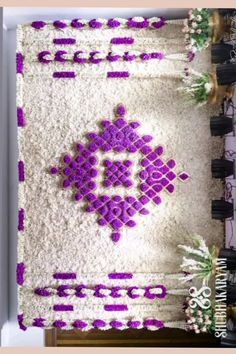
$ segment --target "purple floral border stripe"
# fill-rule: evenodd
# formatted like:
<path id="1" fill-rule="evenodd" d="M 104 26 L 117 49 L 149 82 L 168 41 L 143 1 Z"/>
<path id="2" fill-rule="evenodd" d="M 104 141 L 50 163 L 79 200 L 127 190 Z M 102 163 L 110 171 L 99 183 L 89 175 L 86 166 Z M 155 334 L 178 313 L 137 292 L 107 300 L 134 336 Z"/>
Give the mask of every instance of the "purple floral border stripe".
<path id="1" fill-rule="evenodd" d="M 133 278 L 133 274 L 131 273 L 119 273 L 115 272 L 113 273 L 109 273 L 108 276 L 109 279 L 131 279 Z"/>
<path id="2" fill-rule="evenodd" d="M 17 263 L 16 272 L 16 276 L 17 284 L 21 286 L 22 286 L 24 282 L 24 278 L 25 266 L 23 262 L 19 263 Z"/>
<path id="3" fill-rule="evenodd" d="M 107 77 L 110 78 L 125 78 L 129 77 L 129 72 L 127 71 L 109 71 L 111 72 L 107 72 Z"/>
<path id="4" fill-rule="evenodd" d="M 23 208 L 21 208 L 20 210 L 19 208 L 18 215 L 18 231 L 23 231 L 24 229 L 24 222 L 25 212 Z"/>
<path id="5" fill-rule="evenodd" d="M 61 304 L 56 304 L 53 306 L 53 310 L 56 311 L 73 311 L 74 309 L 73 305 Z"/>
<path id="6" fill-rule="evenodd" d="M 54 279 L 60 279 L 65 280 L 72 279 L 76 279 L 76 273 L 70 272 L 57 272 L 59 273 L 54 273 L 53 276 Z"/>
<path id="7" fill-rule="evenodd" d="M 125 304 L 107 304 L 105 305 L 104 306 L 104 310 L 107 311 L 128 311 L 128 306 Z"/>
<path id="8" fill-rule="evenodd" d="M 54 44 L 61 45 L 71 45 L 76 43 L 76 39 L 72 38 L 54 38 L 53 41 Z"/>
<path id="9" fill-rule="evenodd" d="M 19 74 L 23 74 L 24 64 L 23 65 L 24 58 L 22 53 L 18 52 L 17 54 L 16 52 L 16 73 Z"/>
<path id="10" fill-rule="evenodd" d="M 26 123 L 25 118 L 24 112 L 23 108 L 19 107 L 17 107 L 17 121 L 18 127 L 21 127 L 25 126 Z"/>
<path id="11" fill-rule="evenodd" d="M 19 161 L 18 162 L 18 172 L 19 182 L 24 182 L 25 180 L 24 166 L 24 162 L 21 160 Z"/>
<path id="12" fill-rule="evenodd" d="M 70 23 L 71 28 L 82 29 L 88 27 L 92 29 L 100 29 L 104 26 L 108 26 L 108 28 L 117 28 L 121 26 L 121 22 L 116 18 L 112 18 L 108 19 L 105 23 L 99 21 L 99 19 L 94 19 L 90 20 L 86 25 L 81 19 L 75 18 Z M 155 29 L 159 29 L 163 27 L 166 23 L 165 17 L 160 16 L 157 21 L 152 22 L 146 18 L 142 18 L 141 21 L 138 21 L 134 18 L 130 18 L 126 20 L 125 24 L 127 27 L 139 29 L 148 28 Z M 47 23 L 43 21 L 35 21 L 30 24 L 34 29 L 39 30 L 43 28 L 47 25 L 51 25 L 51 23 Z M 58 20 L 53 22 L 54 27 L 61 29 L 68 27 L 68 26 L 65 22 Z"/>
<path id="13" fill-rule="evenodd" d="M 154 327 L 158 329 L 164 327 L 164 322 L 158 319 L 150 318 L 151 319 L 146 319 L 142 321 L 134 319 L 126 321 L 119 320 L 115 320 L 107 321 L 100 319 L 95 319 L 91 324 L 93 328 L 103 328 L 108 325 L 112 328 L 116 328 L 118 329 L 126 325 L 129 328 L 135 328 L 144 327 L 148 328 L 149 326 Z M 71 325 L 75 328 L 79 329 L 83 329 L 89 326 L 89 323 L 83 320 L 77 319 Z M 57 320 L 52 323 L 53 327 L 57 328 L 61 328 L 65 327 L 71 324 L 61 320 Z M 42 327 L 46 326 L 42 323 L 47 319 L 41 318 L 34 318 L 32 325 L 36 327 Z M 18 321 L 21 329 L 26 331 L 26 327 L 23 324 L 23 314 L 18 316 Z"/>
<path id="14" fill-rule="evenodd" d="M 76 73 L 72 71 L 62 71 L 58 72 L 54 72 L 53 75 L 54 78 L 74 78 L 76 77 Z"/>
<path id="15" fill-rule="evenodd" d="M 115 37 L 111 39 L 111 43 L 114 44 L 120 45 L 121 44 L 133 44 L 134 42 L 134 38 L 130 37 Z"/>

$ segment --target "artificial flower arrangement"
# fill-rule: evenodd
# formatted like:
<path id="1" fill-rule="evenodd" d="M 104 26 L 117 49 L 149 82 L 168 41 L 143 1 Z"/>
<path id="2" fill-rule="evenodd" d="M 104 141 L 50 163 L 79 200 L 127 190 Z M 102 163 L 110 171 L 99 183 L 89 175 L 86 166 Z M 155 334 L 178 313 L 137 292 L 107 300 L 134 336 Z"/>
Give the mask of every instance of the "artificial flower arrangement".
<path id="1" fill-rule="evenodd" d="M 189 52 L 190 57 L 193 58 L 195 52 L 200 51 L 208 47 L 211 42 L 215 43 L 219 41 L 222 37 L 230 31 L 230 24 L 228 24 L 225 18 L 219 14 L 218 10 L 211 11 L 210 9 L 206 8 L 197 8 L 189 11 L 189 18 L 184 20 L 184 26 L 183 31 L 185 35 L 186 48 Z"/>
<path id="2" fill-rule="evenodd" d="M 183 86 L 176 89 L 186 95 L 190 102 L 196 103 L 199 107 L 207 103 L 216 104 L 221 104 L 224 98 L 231 98 L 234 94 L 234 85 L 225 84 L 223 85 L 219 84 L 219 78 L 217 79 L 218 75 L 216 71 L 214 67 L 211 73 L 200 73 L 192 69 L 186 69 L 184 74 L 182 78 L 183 80 Z"/>
<path id="3" fill-rule="evenodd" d="M 193 246 L 178 245 L 178 248 L 182 250 L 184 253 L 183 261 L 180 267 L 184 271 L 188 273 L 184 278 L 180 278 L 185 282 L 191 280 L 194 278 L 198 278 L 202 280 L 203 285 L 207 285 L 210 278 L 214 271 L 217 257 L 217 250 L 215 246 L 213 246 L 209 249 L 206 244 L 203 238 L 199 235 L 193 235 L 192 238 Z"/>
<path id="4" fill-rule="evenodd" d="M 190 297 L 187 297 L 185 302 L 184 305 L 184 309 L 186 317 L 187 326 L 190 331 L 194 331 L 196 334 L 203 333 L 213 333 L 215 329 L 214 309 L 211 305 L 208 309 L 204 309 L 197 305 L 194 309 L 190 307 L 190 303 L 191 299 Z"/>
<path id="5" fill-rule="evenodd" d="M 214 274 L 215 270 L 216 261 L 218 253 L 217 249 L 214 245 L 210 248 L 207 246 L 203 238 L 199 235 L 193 235 L 192 238 L 193 246 L 179 245 L 178 244 L 178 248 L 184 252 L 183 261 L 181 265 L 181 269 L 187 273 L 184 277 L 179 279 L 184 282 L 190 281 L 195 278 L 202 280 L 202 285 L 206 286 L 211 276 Z M 213 332 L 215 327 L 214 316 L 214 308 L 212 304 L 207 308 L 201 308 L 197 301 L 194 308 L 191 307 L 191 303 L 192 299 L 188 296 L 185 301 L 183 306 L 185 313 L 186 317 L 187 327 L 190 331 L 194 331 L 196 333 L 202 333 L 206 332 L 211 333 Z"/>

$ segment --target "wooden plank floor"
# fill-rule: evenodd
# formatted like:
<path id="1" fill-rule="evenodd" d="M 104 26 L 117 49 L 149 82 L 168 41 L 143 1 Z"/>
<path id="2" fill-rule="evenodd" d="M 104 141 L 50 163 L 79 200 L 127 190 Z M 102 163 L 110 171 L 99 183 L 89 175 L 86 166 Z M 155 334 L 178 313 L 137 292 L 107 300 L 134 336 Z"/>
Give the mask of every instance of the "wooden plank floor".
<path id="1" fill-rule="evenodd" d="M 56 329 L 45 330 L 45 346 L 48 347 L 52 346 L 63 347 L 218 347 L 220 344 L 219 340 L 212 335 L 206 334 L 202 334 L 196 335 L 192 333 L 188 333 L 182 330 L 165 328 L 154 332 L 145 329 L 139 330 L 134 330 L 130 329 L 123 331 L 113 329 L 108 331 L 94 330 L 86 332 L 76 330 L 68 330 L 70 331 Z"/>

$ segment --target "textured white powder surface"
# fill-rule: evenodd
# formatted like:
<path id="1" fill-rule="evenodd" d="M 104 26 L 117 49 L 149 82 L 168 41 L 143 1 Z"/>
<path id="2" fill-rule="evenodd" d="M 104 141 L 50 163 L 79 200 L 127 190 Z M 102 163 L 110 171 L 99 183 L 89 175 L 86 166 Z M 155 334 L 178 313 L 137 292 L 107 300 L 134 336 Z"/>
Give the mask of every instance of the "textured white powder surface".
<path id="1" fill-rule="evenodd" d="M 25 262 L 24 283 L 19 292 L 19 313 L 24 313 L 24 323 L 28 326 L 32 325 L 33 319 L 39 317 L 46 318 L 45 325 L 50 327 L 56 319 L 63 319 L 69 329 L 75 319 L 91 321 L 97 318 L 108 320 L 119 318 L 123 320 L 153 318 L 178 326 L 178 321 L 184 321 L 182 309 L 183 295 L 169 295 L 165 299 L 149 300 L 143 297 L 132 299 L 126 296 L 116 299 L 100 299 L 90 295 L 83 299 L 74 297 L 60 298 L 56 295 L 45 297 L 35 295 L 33 291 L 36 287 L 55 287 L 59 284 L 77 284 L 84 283 L 92 286 L 99 284 L 128 286 L 133 285 L 142 287 L 150 285 L 163 284 L 169 289 L 180 289 L 186 287 L 177 280 L 182 256 L 177 251 L 177 245 L 187 243 L 192 233 L 201 234 L 209 245 L 214 244 L 220 246 L 223 242 L 223 224 L 211 219 L 211 200 L 222 196 L 222 183 L 211 178 L 211 159 L 220 156 L 222 147 L 221 139 L 210 137 L 209 118 L 218 111 L 219 107 L 213 108 L 208 105 L 198 108 L 187 103 L 185 98 L 176 90 L 181 84 L 180 75 L 188 65 L 200 72 L 210 70 L 210 51 L 206 50 L 197 56 L 191 65 L 183 60 L 185 53 L 184 35 L 182 31 L 182 21 L 171 21 L 160 30 L 119 28 L 115 29 L 80 30 L 69 27 L 59 31 L 50 24 L 37 31 L 29 25 L 18 26 L 18 50 L 24 54 L 24 72 L 22 76 L 18 74 L 17 89 L 17 105 L 24 108 L 27 125 L 18 129 L 19 141 L 19 160 L 24 160 L 26 181 L 19 184 L 19 208 L 25 208 L 25 230 L 19 233 L 18 262 Z M 165 149 L 164 159 L 174 158 L 177 163 L 176 172 L 187 171 L 191 177 L 187 182 L 175 181 L 175 192 L 171 195 L 161 191 L 162 201 L 161 205 L 147 204 L 150 214 L 146 216 L 135 214 L 134 219 L 138 224 L 133 228 L 123 228 L 121 240 L 115 245 L 110 238 L 111 231 L 110 227 L 99 227 L 96 214 L 84 212 L 84 203 L 74 201 L 72 189 L 63 189 L 60 184 L 61 178 L 48 173 L 50 166 L 58 165 L 61 158 L 66 152 L 74 154 L 74 142 L 87 143 L 85 134 L 91 131 L 99 132 L 99 122 L 103 119 L 114 119 L 114 108 L 121 102 L 127 107 L 126 119 L 130 122 L 137 119 L 142 125 L 137 129 L 141 135 L 148 134 L 153 136 L 152 146 L 163 145 Z M 97 194 L 139 195 L 137 174 L 140 169 L 141 153 L 107 153 L 97 152 L 99 170 Z M 110 63 L 106 61 L 99 64 L 79 64 L 71 62 L 43 64 L 37 61 L 37 53 L 48 49 L 53 55 L 59 49 L 68 50 L 68 58 L 73 58 L 73 53 L 82 48 L 87 53 L 93 50 L 99 50 L 106 56 L 109 51 L 163 52 L 167 55 L 176 54 L 172 59 Z M 123 159 L 130 158 L 133 162 L 132 177 L 135 185 L 130 189 L 115 187 L 105 189 L 101 184 L 103 171 L 102 161 L 106 158 Z M 130 305 L 127 312 L 106 312 L 103 308 L 105 303 L 122 303 Z M 57 281 L 51 276 L 56 272 L 77 272 L 77 281 Z M 134 274 L 133 280 L 111 281 L 106 276 L 112 272 L 130 272 Z M 130 71 L 130 77 L 126 79 L 106 79 L 106 73 L 113 70 Z M 135 37 L 133 46 L 109 44 L 112 37 Z M 75 71 L 78 75 L 73 79 L 56 79 L 52 77 L 53 71 Z M 72 37 L 78 41 L 75 45 L 57 46 L 52 43 L 53 38 Z M 53 304 L 74 304 L 74 312 L 55 312 L 52 308 Z"/>

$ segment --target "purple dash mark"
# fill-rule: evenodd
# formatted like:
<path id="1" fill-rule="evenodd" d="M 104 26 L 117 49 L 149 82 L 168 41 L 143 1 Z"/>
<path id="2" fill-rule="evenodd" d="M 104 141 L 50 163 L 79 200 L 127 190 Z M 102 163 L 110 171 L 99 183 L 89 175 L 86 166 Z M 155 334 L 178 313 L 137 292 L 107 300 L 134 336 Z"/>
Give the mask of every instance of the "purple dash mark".
<path id="1" fill-rule="evenodd" d="M 42 21 L 33 21 L 31 24 L 32 27 L 36 29 L 40 29 L 43 28 L 46 24 L 46 22 Z"/>
<path id="2" fill-rule="evenodd" d="M 21 160 L 19 161 L 18 162 L 18 172 L 19 182 L 24 182 L 25 180 L 24 166 L 24 162 Z"/>
<path id="3" fill-rule="evenodd" d="M 162 27 L 166 24 L 166 22 L 165 18 L 161 16 L 159 21 L 153 22 L 152 25 L 154 28 L 158 29 Z"/>
<path id="4" fill-rule="evenodd" d="M 133 18 L 129 18 L 127 22 L 127 26 L 129 27 L 140 28 L 145 28 L 149 26 L 149 22 L 146 18 L 142 18 L 142 20 L 140 21 L 138 21 Z"/>
<path id="5" fill-rule="evenodd" d="M 25 126 L 26 122 L 25 121 L 25 117 L 24 113 L 23 108 L 19 107 L 17 107 L 17 117 L 18 127 L 22 127 Z"/>
<path id="6" fill-rule="evenodd" d="M 134 42 L 134 38 L 130 37 L 115 37 L 111 39 L 111 43 L 114 44 L 120 45 L 121 44 L 133 44 Z"/>
<path id="7" fill-rule="evenodd" d="M 128 311 L 128 306 L 124 304 L 107 304 L 105 305 L 104 306 L 104 310 L 107 311 Z"/>
<path id="8" fill-rule="evenodd" d="M 72 71 L 63 71 L 59 72 L 54 72 L 53 75 L 54 78 L 74 78 L 76 77 L 76 73 Z"/>
<path id="9" fill-rule="evenodd" d="M 53 41 L 54 44 L 61 45 L 71 45 L 76 43 L 76 39 L 72 38 L 54 38 Z"/>
<path id="10" fill-rule="evenodd" d="M 153 326 L 160 328 L 163 328 L 164 326 L 164 325 L 163 321 L 155 319 L 146 319 L 145 321 L 144 319 L 143 325 L 144 327 Z"/>
<path id="11" fill-rule="evenodd" d="M 20 210 L 19 208 L 18 215 L 18 231 L 23 231 L 24 229 L 24 218 L 25 212 L 23 208 L 21 208 Z"/>
<path id="12" fill-rule="evenodd" d="M 53 276 L 54 279 L 60 279 L 65 280 L 72 279 L 76 279 L 76 273 L 72 273 L 67 272 L 63 273 L 54 273 Z"/>
<path id="13" fill-rule="evenodd" d="M 57 328 L 62 328 L 66 326 L 66 322 L 62 320 L 57 320 L 53 322 L 53 326 Z"/>
<path id="14" fill-rule="evenodd" d="M 52 54 L 48 51 L 42 51 L 38 53 L 38 61 L 44 64 L 49 64 L 52 60 L 45 58 L 45 56 Z"/>
<path id="15" fill-rule="evenodd" d="M 59 20 L 57 20 L 53 22 L 54 27 L 61 29 L 68 27 L 67 26 L 67 24 Z"/>
<path id="16" fill-rule="evenodd" d="M 167 290 L 165 286 L 160 284 L 161 285 L 153 286 L 155 287 L 151 286 L 147 287 L 146 286 L 144 296 L 149 299 L 161 298 L 165 298 L 167 294 Z M 161 291 L 161 293 L 155 294 L 157 293 L 152 293 L 151 290 L 155 290 L 156 289 L 160 289 Z"/>
<path id="17" fill-rule="evenodd" d="M 101 28 L 103 24 L 95 19 L 91 19 L 93 20 L 89 21 L 89 23 L 88 23 L 90 28 L 97 29 Z"/>
<path id="18" fill-rule="evenodd" d="M 120 59 L 121 57 L 122 56 L 118 54 L 114 54 L 111 52 L 110 51 L 106 57 L 107 60 L 111 62 L 114 62 Z"/>
<path id="19" fill-rule="evenodd" d="M 16 274 L 16 278 L 18 286 L 19 285 L 23 285 L 24 281 L 24 278 L 25 266 L 23 262 L 19 263 L 17 263 Z"/>
<path id="20" fill-rule="evenodd" d="M 36 288 L 34 291 L 35 294 L 40 296 L 47 297 L 51 295 L 51 293 L 48 289 L 47 291 L 47 288 Z"/>
<path id="21" fill-rule="evenodd" d="M 121 117 L 125 115 L 126 113 L 126 108 L 123 104 L 119 104 L 115 110 L 115 114 L 118 118 L 120 115 Z"/>
<path id="22" fill-rule="evenodd" d="M 112 72 L 107 72 L 107 77 L 110 78 L 125 78 L 129 77 L 129 72 L 127 71 L 110 71 Z"/>
<path id="23" fill-rule="evenodd" d="M 81 320 L 77 320 L 75 321 L 74 321 L 72 325 L 73 325 L 73 327 L 80 329 L 82 329 L 88 326 L 89 325 L 85 322 Z"/>
<path id="24" fill-rule="evenodd" d="M 121 234 L 120 232 L 113 232 L 111 235 L 111 237 L 112 241 L 116 243 L 117 242 L 120 240 Z"/>
<path id="25" fill-rule="evenodd" d="M 74 310 L 73 305 L 57 304 L 53 306 L 53 310 L 56 311 L 72 311 Z"/>
<path id="26" fill-rule="evenodd" d="M 123 323 L 120 321 L 114 320 L 110 322 L 110 326 L 113 328 L 119 328 L 123 326 Z"/>
<path id="27" fill-rule="evenodd" d="M 114 272 L 116 273 L 109 273 L 108 276 L 109 279 L 131 279 L 133 278 L 133 274 L 131 273 L 118 273 Z"/>
<path id="28" fill-rule="evenodd" d="M 23 74 L 23 66 L 24 68 L 23 62 L 24 58 L 22 53 L 18 52 L 20 53 L 16 53 L 16 73 L 19 74 Z"/>
<path id="29" fill-rule="evenodd" d="M 93 321 L 92 326 L 95 328 L 101 328 L 106 326 L 106 322 L 100 319 L 97 319 Z"/>
<path id="30" fill-rule="evenodd" d="M 20 329 L 24 331 L 26 331 L 27 327 L 23 324 L 24 319 L 24 315 L 23 314 L 19 314 L 17 317 L 18 322 L 19 326 Z"/>
<path id="31" fill-rule="evenodd" d="M 43 322 L 47 320 L 44 318 L 36 318 L 32 319 L 35 321 L 33 322 L 32 326 L 37 327 L 45 327 L 44 323 Z"/>
<path id="32" fill-rule="evenodd" d="M 112 28 L 116 28 L 120 26 L 120 22 L 118 20 L 114 19 L 109 19 L 107 22 L 108 27 Z"/>

